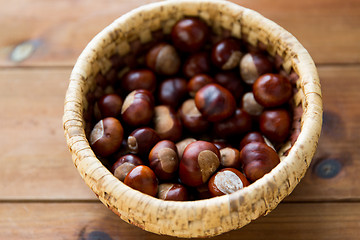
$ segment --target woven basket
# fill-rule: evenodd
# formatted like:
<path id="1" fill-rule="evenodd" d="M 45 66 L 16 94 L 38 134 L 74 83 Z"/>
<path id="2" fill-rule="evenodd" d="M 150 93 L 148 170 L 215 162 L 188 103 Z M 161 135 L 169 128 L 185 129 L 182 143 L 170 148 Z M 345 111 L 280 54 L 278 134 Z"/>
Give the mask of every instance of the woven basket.
<path id="1" fill-rule="evenodd" d="M 154 233 L 182 237 L 209 237 L 240 228 L 260 216 L 267 214 L 275 208 L 283 198 L 290 194 L 302 178 L 309 166 L 317 145 L 322 123 L 322 107 L 321 90 L 317 72 L 313 61 L 308 53 L 292 35 L 276 24 L 253 11 L 226 1 L 216 0 L 212 1 L 178 0 L 155 3 L 143 6 L 124 15 L 100 32 L 88 45 L 78 59 L 72 72 L 65 100 L 63 124 L 67 141 L 74 163 L 84 180 L 102 202 L 122 219 L 143 229 Z M 249 43 L 256 46 L 260 42 L 272 56 L 279 55 L 283 60 L 282 67 L 287 72 L 294 71 L 299 77 L 296 86 L 298 90 L 294 97 L 294 106 L 302 105 L 301 131 L 294 145 L 286 144 L 280 152 L 281 162 L 271 172 L 249 186 L 232 194 L 205 200 L 183 202 L 165 201 L 146 195 L 127 186 L 117 179 L 97 158 L 90 147 L 86 135 L 88 124 L 84 116 L 90 104 L 87 95 L 98 91 L 96 77 L 99 72 L 106 74 L 112 66 L 111 58 L 115 53 L 125 57 L 131 50 L 131 42 L 136 41 L 145 44 L 151 40 L 154 32 L 162 29 L 163 33 L 169 33 L 175 22 L 186 15 L 199 17 L 209 24 L 216 33 L 225 29 L 233 36 L 239 38 L 246 36 Z"/>

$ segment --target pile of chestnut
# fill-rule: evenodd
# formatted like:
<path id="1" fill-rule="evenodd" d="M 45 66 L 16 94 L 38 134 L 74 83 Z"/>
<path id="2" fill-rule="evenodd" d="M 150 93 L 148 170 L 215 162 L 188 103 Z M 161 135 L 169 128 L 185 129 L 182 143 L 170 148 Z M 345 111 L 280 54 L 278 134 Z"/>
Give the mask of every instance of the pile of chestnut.
<path id="1" fill-rule="evenodd" d="M 213 33 L 207 24 L 197 18 L 183 18 L 174 25 L 170 34 L 148 47 L 135 67 L 129 64 L 128 70 L 116 79 L 114 92 L 105 94 L 96 100 L 94 111 L 95 120 L 89 138 L 90 145 L 97 156 L 104 161 L 110 162 L 109 168 L 116 177 L 127 185 L 146 194 L 166 200 L 175 200 L 180 201 L 201 199 L 228 194 L 242 189 L 271 171 L 280 161 L 276 150 L 290 138 L 293 115 L 290 102 L 295 89 L 289 76 L 280 70 L 278 61 L 259 47 L 252 47 L 240 40 L 229 36 L 219 36 Z"/>

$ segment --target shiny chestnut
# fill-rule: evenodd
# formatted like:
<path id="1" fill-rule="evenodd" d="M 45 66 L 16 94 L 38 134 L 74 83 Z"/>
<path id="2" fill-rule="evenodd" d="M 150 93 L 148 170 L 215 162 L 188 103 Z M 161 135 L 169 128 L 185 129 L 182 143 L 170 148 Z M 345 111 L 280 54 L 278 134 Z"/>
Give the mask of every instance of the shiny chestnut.
<path id="1" fill-rule="evenodd" d="M 180 63 L 180 58 L 176 50 L 172 45 L 165 43 L 159 43 L 149 50 L 149 51 L 146 56 L 146 65 L 152 70 L 161 75 L 173 75 L 177 73 L 179 71 L 181 62 Z"/>
<path id="2" fill-rule="evenodd" d="M 285 141 L 289 136 L 291 125 L 291 119 L 290 115 L 288 111 L 284 109 L 271 109 L 264 111 L 260 116 L 260 131 L 273 143 L 281 143 Z"/>
<path id="3" fill-rule="evenodd" d="M 212 63 L 219 68 L 223 70 L 229 70 L 234 68 L 238 66 L 240 61 L 243 54 L 241 51 L 241 45 L 239 41 L 233 38 L 227 38 L 222 40 L 216 44 L 212 47 L 211 56 Z"/>
<path id="4" fill-rule="evenodd" d="M 132 169 L 126 176 L 124 180 L 124 183 L 130 187 L 141 192 L 155 197 L 157 195 L 158 189 L 158 181 L 154 172 L 148 167 L 144 165 L 139 165 Z"/>
<path id="5" fill-rule="evenodd" d="M 264 74 L 257 79 L 253 85 L 253 91 L 254 97 L 258 103 L 265 107 L 276 107 L 288 102 L 292 95 L 292 87 L 290 81 L 285 77 L 279 74 Z"/>
<path id="6" fill-rule="evenodd" d="M 241 150 L 244 146 L 252 142 L 258 142 L 265 143 L 265 140 L 263 136 L 260 132 L 249 132 L 243 137 L 239 145 L 239 149 Z"/>
<path id="7" fill-rule="evenodd" d="M 245 187 L 250 185 L 249 181 L 247 179 L 241 172 L 234 168 L 224 168 L 219 171 L 213 175 L 210 179 L 208 183 L 208 187 L 211 194 L 214 197 L 232 193 L 244 188 Z"/>
<path id="8" fill-rule="evenodd" d="M 243 94 L 244 90 L 243 83 L 239 75 L 236 73 L 232 71 L 225 71 L 223 72 L 219 72 L 214 76 L 215 82 L 216 83 L 222 86 L 231 92 L 235 99 L 236 100 L 240 99 L 240 98 Z"/>
<path id="9" fill-rule="evenodd" d="M 170 183 L 162 183 L 164 184 L 160 184 L 158 188 L 158 197 L 159 199 L 177 201 L 187 201 L 189 198 L 188 192 L 185 186 L 181 185 L 182 184 Z"/>
<path id="10" fill-rule="evenodd" d="M 154 119 L 153 117 L 154 125 L 154 129 L 158 135 L 159 135 L 162 140 L 169 140 L 174 142 L 179 141 L 182 135 L 182 126 L 181 121 L 174 111 L 174 109 L 169 106 L 165 105 L 159 105 L 155 107 L 154 112 Z"/>
<path id="11" fill-rule="evenodd" d="M 152 71 L 148 69 L 139 69 L 135 70 L 132 70 L 125 74 L 122 78 L 121 83 L 122 89 L 126 91 L 126 92 L 130 92 L 134 90 L 141 89 L 145 89 L 151 92 L 152 94 L 155 90 L 156 86 L 156 77 L 153 71 Z"/>
<path id="12" fill-rule="evenodd" d="M 116 162 L 113 164 L 112 168 L 112 172 L 116 178 L 117 177 L 119 180 L 123 181 L 128 173 L 134 168 L 139 165 L 143 165 L 143 161 L 137 156 L 132 154 L 127 154 L 118 158 Z"/>
<path id="13" fill-rule="evenodd" d="M 164 105 L 168 105 L 173 108 L 176 109 L 183 100 L 187 95 L 187 83 L 186 79 L 182 78 L 169 78 L 171 79 L 167 79 L 160 84 L 158 91 L 158 99 L 160 103 Z"/>
<path id="14" fill-rule="evenodd" d="M 159 180 L 170 180 L 176 178 L 179 162 L 179 160 L 176 146 L 172 141 L 164 140 L 159 142 L 154 146 L 150 152 L 148 157 L 149 163 L 150 168 L 154 171 Z"/>
<path id="15" fill-rule="evenodd" d="M 102 118 L 111 117 L 117 117 L 120 115 L 123 102 L 122 98 L 117 94 L 113 93 L 111 94 L 107 94 L 103 96 L 98 100 L 96 105 L 98 110 L 99 110 L 99 118 L 104 119 Z"/>
<path id="16" fill-rule="evenodd" d="M 154 112 L 154 99 L 152 93 L 147 90 L 143 89 L 135 90 L 128 94 L 124 101 L 122 108 L 121 113 L 122 120 L 126 123 L 131 126 L 139 126 L 148 124 L 151 120 L 153 116 Z"/>
<path id="17" fill-rule="evenodd" d="M 209 58 L 209 54 L 206 52 L 198 52 L 200 53 L 195 53 L 189 56 L 185 61 L 183 67 L 183 73 L 186 77 L 190 78 L 198 74 L 205 73 L 209 73 L 211 69 L 211 63 Z"/>
<path id="18" fill-rule="evenodd" d="M 196 107 L 194 99 L 188 99 L 182 104 L 178 112 L 178 114 L 180 117 L 183 126 L 191 132 L 194 133 L 201 133 L 206 131 L 210 126 L 210 122 L 205 119 Z"/>
<path id="19" fill-rule="evenodd" d="M 116 152 L 120 147 L 122 143 L 123 139 L 123 135 L 124 131 L 120 121 L 113 117 L 109 117 L 99 121 L 94 127 L 90 135 L 90 145 L 95 154 L 104 157 L 106 157 Z"/>
<path id="20" fill-rule="evenodd" d="M 279 157 L 275 150 L 270 147 L 264 143 L 258 142 L 251 142 L 243 147 L 240 153 L 240 156 L 243 167 L 244 172 L 248 180 L 253 182 L 264 176 L 265 174 L 270 172 L 274 167 L 280 163 Z"/>
<path id="21" fill-rule="evenodd" d="M 210 83 L 214 83 L 214 79 L 208 75 L 206 74 L 196 74 L 191 78 L 187 84 L 187 91 L 188 91 L 190 96 L 193 97 L 195 96 L 196 92 L 204 86 Z"/>
<path id="22" fill-rule="evenodd" d="M 203 141 L 197 141 L 188 145 L 185 149 L 182 156 L 179 167 L 179 176 L 182 183 L 189 186 L 196 187 L 201 185 L 207 182 L 207 181 L 220 165 L 220 155 L 219 151 L 215 145 L 209 142 Z"/>
<path id="23" fill-rule="evenodd" d="M 244 82 L 251 85 L 255 82 L 257 78 L 266 73 L 271 73 L 273 70 L 273 65 L 265 55 L 258 53 L 246 53 L 242 58 L 240 62 L 240 73 L 242 78 Z"/>
<path id="24" fill-rule="evenodd" d="M 160 141 L 160 137 L 159 136 L 155 131 L 154 129 L 147 127 L 141 127 L 143 128 L 138 128 L 131 132 L 127 140 L 127 146 L 131 153 L 142 155 L 148 155 L 151 149 L 154 145 Z"/>
<path id="25" fill-rule="evenodd" d="M 220 162 L 221 166 L 226 167 L 234 168 L 239 169 L 241 168 L 240 154 L 239 150 L 236 149 L 231 147 L 227 147 L 220 149 Z"/>
<path id="26" fill-rule="evenodd" d="M 223 87 L 218 84 L 208 84 L 203 87 L 196 93 L 195 98 L 195 102 L 196 106 L 203 116 L 209 121 L 214 122 L 218 122 L 224 120 L 229 117 L 235 112 L 236 104 L 235 100 L 233 96 L 227 89 Z"/>

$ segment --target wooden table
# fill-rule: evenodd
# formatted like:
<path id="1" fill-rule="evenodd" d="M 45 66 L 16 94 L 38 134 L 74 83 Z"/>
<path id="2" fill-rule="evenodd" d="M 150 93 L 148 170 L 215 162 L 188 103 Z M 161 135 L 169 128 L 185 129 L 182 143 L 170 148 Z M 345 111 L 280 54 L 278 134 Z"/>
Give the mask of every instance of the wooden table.
<path id="1" fill-rule="evenodd" d="M 105 239 L 164 239 L 171 238 L 148 233 L 124 222 L 99 202 L 82 180 L 74 167 L 63 136 L 62 123 L 63 101 L 70 73 L 78 55 L 94 35 L 118 17 L 133 8 L 153 0 L 117 0 L 97 1 L 83 0 L 71 1 L 25 0 L 9 1 L 1 0 L 0 17 L 0 233 L 0 239 L 79 239 L 84 240 Z M 278 23 L 296 36 L 310 53 L 317 64 L 322 84 L 324 107 L 324 125 L 317 152 L 305 177 L 292 194 L 281 203 L 276 210 L 241 229 L 216 237 L 216 239 L 360 239 L 360 234 L 360 111 L 358 103 L 360 96 L 360 0 L 303 0 L 299 1 L 235 0 L 239 4 L 254 9 Z"/>

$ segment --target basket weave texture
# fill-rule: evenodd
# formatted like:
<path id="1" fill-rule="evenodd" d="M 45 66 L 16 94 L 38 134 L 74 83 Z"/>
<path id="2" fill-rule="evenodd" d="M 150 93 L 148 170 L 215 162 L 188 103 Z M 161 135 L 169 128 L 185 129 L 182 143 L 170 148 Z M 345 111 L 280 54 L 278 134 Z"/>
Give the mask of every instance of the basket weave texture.
<path id="1" fill-rule="evenodd" d="M 155 3 L 143 6 L 124 15 L 100 32 L 87 46 L 78 59 L 72 72 L 65 100 L 63 122 L 66 140 L 76 167 L 87 184 L 104 204 L 124 220 L 150 232 L 181 237 L 209 237 L 240 228 L 260 216 L 267 214 L 276 207 L 283 198 L 290 194 L 304 175 L 309 166 L 317 145 L 321 129 L 322 119 L 322 105 L 320 84 L 315 65 L 309 54 L 293 36 L 278 25 L 255 12 L 230 2 L 218 0 L 178 0 Z M 205 200 L 183 202 L 165 201 L 148 196 L 130 188 L 117 179 L 97 158 L 88 143 L 85 131 L 87 124 L 83 117 L 89 105 L 86 95 L 97 88 L 95 78 L 99 72 L 106 74 L 112 66 L 110 59 L 115 53 L 124 56 L 130 52 L 132 41 L 137 40 L 144 44 L 152 40 L 152 32 L 160 30 L 168 34 L 175 22 L 186 16 L 194 16 L 199 17 L 209 24 L 215 33 L 227 29 L 233 37 L 241 38 L 246 35 L 249 43 L 256 46 L 260 42 L 267 46 L 268 54 L 281 56 L 284 60 L 282 66 L 287 73 L 292 70 L 300 76 L 296 84 L 298 91 L 294 97 L 294 105 L 302 105 L 301 131 L 295 143 L 286 156 L 282 155 L 280 164 L 262 178 L 245 188 L 232 194 Z M 282 152 L 288 150 L 288 144 Z"/>

